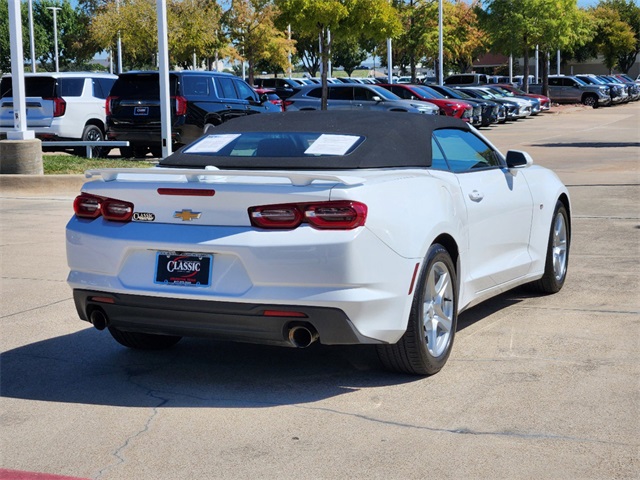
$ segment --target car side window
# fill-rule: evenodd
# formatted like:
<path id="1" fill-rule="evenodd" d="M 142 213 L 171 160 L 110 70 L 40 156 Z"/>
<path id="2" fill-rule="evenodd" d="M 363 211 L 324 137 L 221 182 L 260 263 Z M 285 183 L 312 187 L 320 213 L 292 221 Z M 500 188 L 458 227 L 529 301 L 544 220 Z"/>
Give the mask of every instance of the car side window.
<path id="1" fill-rule="evenodd" d="M 431 168 L 439 170 L 449 170 L 448 165 L 444 157 L 444 155 L 440 147 L 434 137 L 432 136 L 431 146 L 432 154 L 432 163 Z"/>
<path id="2" fill-rule="evenodd" d="M 373 96 L 377 95 L 376 94 L 370 90 L 366 88 L 358 87 L 354 87 L 354 100 L 361 101 L 373 101 Z"/>
<path id="3" fill-rule="evenodd" d="M 333 88 L 329 87 L 329 91 L 328 98 L 332 100 L 342 100 L 351 101 L 353 98 L 353 88 L 349 87 L 345 87 Z"/>
<path id="4" fill-rule="evenodd" d="M 442 129 L 434 131 L 433 136 L 442 150 L 447 163 L 452 171 L 457 173 L 490 168 L 503 167 L 501 159 L 495 151 L 481 139 L 470 131 L 453 129 Z"/>
<path id="5" fill-rule="evenodd" d="M 414 96 L 412 92 L 407 89 L 399 87 L 392 87 L 392 93 L 393 93 L 404 99 L 410 99 Z"/>
<path id="6" fill-rule="evenodd" d="M 82 96 L 83 88 L 84 90 L 85 78 L 59 78 L 58 81 L 58 95 L 64 97 L 78 97 Z"/>
<path id="7" fill-rule="evenodd" d="M 239 98 L 246 100 L 250 100 L 257 101 L 257 97 L 254 91 L 244 82 L 240 80 L 233 80 L 237 90 Z"/>
<path id="8" fill-rule="evenodd" d="M 233 82 L 231 78 L 217 78 L 215 79 L 217 90 L 221 98 L 232 99 L 236 99 L 238 98 L 235 88 L 234 90 Z"/>
<path id="9" fill-rule="evenodd" d="M 202 96 L 210 96 L 210 84 L 209 77 L 205 76 L 191 76 L 185 75 L 182 79 L 182 85 L 183 91 L 185 95 Z"/>
<path id="10" fill-rule="evenodd" d="M 321 98 L 322 94 L 322 89 L 320 88 L 314 88 L 316 89 L 312 89 L 305 95 L 308 97 L 317 98 Z"/>
<path id="11" fill-rule="evenodd" d="M 551 86 L 559 86 L 560 84 L 560 79 L 558 78 L 549 78 L 548 80 L 548 84 Z"/>

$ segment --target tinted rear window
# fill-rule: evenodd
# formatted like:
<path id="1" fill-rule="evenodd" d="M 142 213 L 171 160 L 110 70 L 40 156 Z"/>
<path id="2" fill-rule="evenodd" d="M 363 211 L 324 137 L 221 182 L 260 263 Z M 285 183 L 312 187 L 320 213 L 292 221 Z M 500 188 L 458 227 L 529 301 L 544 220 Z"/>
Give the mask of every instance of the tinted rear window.
<path id="1" fill-rule="evenodd" d="M 28 97 L 36 97 L 51 98 L 55 96 L 56 84 L 55 79 L 51 77 L 25 77 L 25 95 Z M 1 92 L 1 97 L 13 97 L 12 86 L 12 77 L 6 77 L 1 80 L 0 90 Z"/>
<path id="2" fill-rule="evenodd" d="M 149 99 L 159 99 L 160 95 L 159 75 L 155 74 L 137 74 L 135 75 L 123 75 L 118 78 L 111 90 L 110 95 L 122 98 Z M 178 78 L 174 75 L 170 75 L 170 84 L 169 91 L 172 96 L 177 95 L 178 83 Z"/>
<path id="3" fill-rule="evenodd" d="M 185 149 L 183 153 L 198 155 L 198 160 L 193 159 L 196 164 L 204 155 L 208 157 L 279 157 L 300 157 L 341 156 L 350 154 L 364 141 L 364 137 L 356 135 L 326 134 L 307 132 L 248 132 L 240 134 L 218 134 L 205 136 Z M 210 164 L 215 165 L 215 161 L 204 161 L 202 166 Z"/>

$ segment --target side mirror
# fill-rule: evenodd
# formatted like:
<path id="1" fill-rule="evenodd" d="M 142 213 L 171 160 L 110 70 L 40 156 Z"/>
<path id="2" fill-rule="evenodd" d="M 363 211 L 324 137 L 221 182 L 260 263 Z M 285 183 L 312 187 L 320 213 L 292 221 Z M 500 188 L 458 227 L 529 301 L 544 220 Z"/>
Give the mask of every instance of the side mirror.
<path id="1" fill-rule="evenodd" d="M 529 154 L 523 151 L 511 150 L 507 152 L 506 158 L 507 168 L 512 169 L 527 168 L 533 164 L 533 160 Z"/>
<path id="2" fill-rule="evenodd" d="M 268 101 L 268 95 L 265 93 L 264 93 L 260 95 L 259 99 L 259 103 L 262 104 Z"/>
<path id="3" fill-rule="evenodd" d="M 383 99 L 379 96 L 376 95 L 372 97 L 372 100 L 376 102 L 381 102 L 382 100 Z"/>

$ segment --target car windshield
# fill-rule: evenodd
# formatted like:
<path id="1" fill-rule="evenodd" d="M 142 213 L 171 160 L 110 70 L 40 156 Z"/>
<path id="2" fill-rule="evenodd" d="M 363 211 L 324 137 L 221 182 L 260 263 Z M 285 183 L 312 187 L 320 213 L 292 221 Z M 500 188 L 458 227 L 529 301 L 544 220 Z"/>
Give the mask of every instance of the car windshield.
<path id="1" fill-rule="evenodd" d="M 413 86 L 412 89 L 423 97 L 433 99 L 437 98 L 441 98 L 441 96 L 436 96 L 433 92 L 428 89 L 424 87 L 418 86 Z"/>
<path id="2" fill-rule="evenodd" d="M 402 99 L 398 96 L 389 91 L 382 87 L 380 87 L 376 85 L 370 85 L 369 88 L 374 91 L 382 98 L 388 100 L 399 100 Z"/>
<path id="3" fill-rule="evenodd" d="M 515 97 L 515 94 L 512 92 L 505 89 L 501 87 L 495 87 L 491 89 L 498 92 L 501 93 L 499 94 L 505 97 Z"/>
<path id="4" fill-rule="evenodd" d="M 364 141 L 364 137 L 356 135 L 329 134 L 305 132 L 246 132 L 242 133 L 206 135 L 182 151 L 186 154 L 203 155 L 217 157 L 298 157 L 341 156 L 350 154 Z"/>
<path id="5" fill-rule="evenodd" d="M 574 76 L 575 81 L 584 86 L 588 84 L 579 78 L 575 77 Z"/>
<path id="6" fill-rule="evenodd" d="M 447 98 L 443 94 L 433 89 L 428 86 L 421 86 L 419 87 L 421 91 L 425 91 L 431 94 L 432 98 L 440 99 Z"/>

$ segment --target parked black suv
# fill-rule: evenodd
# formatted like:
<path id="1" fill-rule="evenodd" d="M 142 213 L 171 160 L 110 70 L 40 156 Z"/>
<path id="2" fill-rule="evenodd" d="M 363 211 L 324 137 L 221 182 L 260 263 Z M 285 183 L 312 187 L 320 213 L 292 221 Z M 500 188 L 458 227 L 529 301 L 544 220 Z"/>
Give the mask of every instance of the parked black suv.
<path id="1" fill-rule="evenodd" d="M 232 118 L 250 114 L 280 111 L 276 106 L 262 98 L 243 80 L 230 74 L 207 71 L 176 71 L 169 74 L 172 121 L 171 132 L 174 146 L 178 147 L 190 143 L 200 137 L 206 131 Z M 129 141 L 131 147 L 120 149 L 124 157 L 145 157 L 149 149 L 155 157 L 161 156 L 161 130 L 159 72 L 130 72 L 119 75 L 106 102 L 107 110 L 107 137 L 111 140 Z"/>

